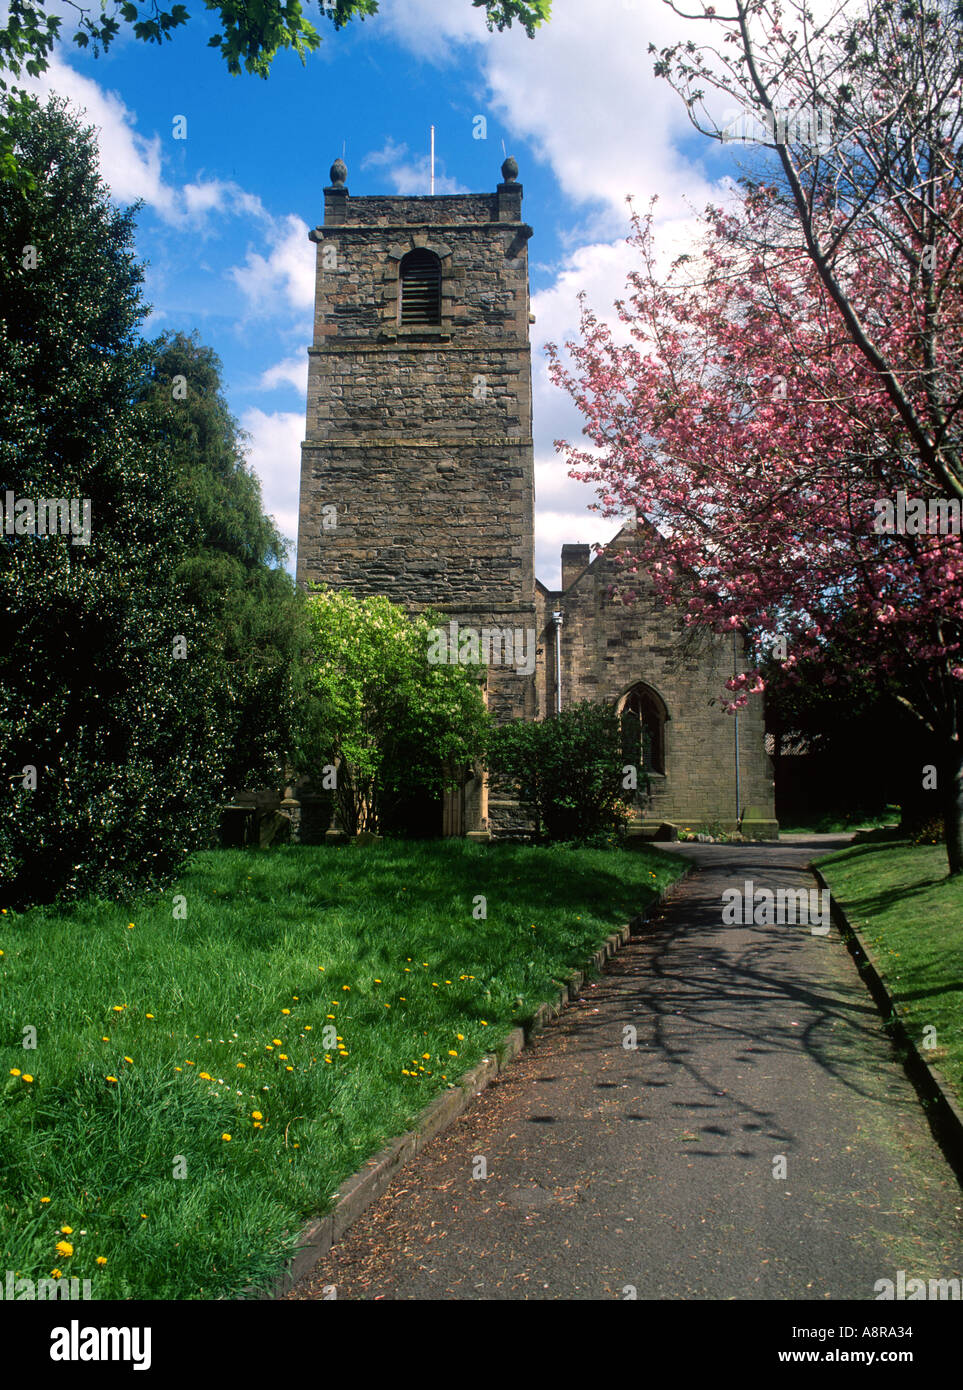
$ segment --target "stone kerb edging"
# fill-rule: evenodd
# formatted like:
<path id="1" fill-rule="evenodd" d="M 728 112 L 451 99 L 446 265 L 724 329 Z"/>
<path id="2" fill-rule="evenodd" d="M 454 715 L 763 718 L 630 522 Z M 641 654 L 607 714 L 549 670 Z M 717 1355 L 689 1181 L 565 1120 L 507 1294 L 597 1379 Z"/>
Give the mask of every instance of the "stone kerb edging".
<path id="1" fill-rule="evenodd" d="M 815 876 L 821 888 L 830 893 L 831 914 L 884 1020 L 896 1041 L 907 1051 L 912 1068 L 911 1075 L 934 1105 L 942 1125 L 944 1142 L 956 1167 L 963 1167 L 963 1112 L 944 1076 L 927 1058 L 910 1033 L 889 990 L 882 968 L 877 964 L 870 947 L 834 897 L 824 876 L 816 866 L 810 864 L 809 869 Z"/>
<path id="2" fill-rule="evenodd" d="M 583 970 L 571 971 L 555 1002 L 539 1005 L 526 1029 L 517 1026 L 484 1059 L 423 1109 L 413 1129 L 391 1142 L 339 1185 L 338 1198 L 332 1211 L 302 1228 L 298 1249 L 280 1277 L 264 1290 L 247 1289 L 238 1297 L 263 1301 L 278 1299 L 309 1274 L 357 1218 L 383 1194 L 400 1170 L 440 1133 L 450 1127 L 480 1092 L 508 1067 L 530 1041 L 580 993 L 587 970 L 600 969 L 667 900 L 670 891 L 687 877 L 692 868 L 686 865 L 685 871 L 642 912 L 608 937 Z"/>

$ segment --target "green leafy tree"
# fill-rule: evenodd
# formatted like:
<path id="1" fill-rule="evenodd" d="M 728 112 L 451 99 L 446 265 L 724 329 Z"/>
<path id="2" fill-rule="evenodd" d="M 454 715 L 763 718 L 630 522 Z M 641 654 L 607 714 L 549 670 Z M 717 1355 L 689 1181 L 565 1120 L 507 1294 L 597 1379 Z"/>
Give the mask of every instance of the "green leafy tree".
<path id="1" fill-rule="evenodd" d="M 211 697 L 218 727 L 229 746 L 223 781 L 229 789 L 281 785 L 294 742 L 296 725 L 303 724 L 310 636 L 303 597 L 283 567 L 287 549 L 272 519 L 264 515 L 260 482 L 246 463 L 244 438 L 224 399 L 218 355 L 191 335 L 165 334 L 153 344 L 154 361 L 144 404 L 155 419 L 168 456 L 176 466 L 176 489 L 185 516 L 184 554 L 170 577 L 183 605 L 198 615 L 208 642 L 208 659 L 217 669 Z"/>
<path id="2" fill-rule="evenodd" d="M 459 773 L 482 755 L 488 719 L 480 689 L 481 667 L 431 664 L 431 630 L 442 620 L 429 613 L 410 618 L 403 608 L 380 595 L 359 599 L 346 592 L 321 587 L 308 596 L 314 643 L 313 693 L 323 714 L 315 756 L 337 769 L 336 803 L 342 828 L 349 834 L 381 830 L 387 811 L 396 808 L 400 799 L 440 793 L 458 783 Z M 318 765 L 301 768 L 320 784 Z"/>
<path id="3" fill-rule="evenodd" d="M 5 786 L 0 811 L 0 895 L 12 903 L 92 892 L 115 894 L 158 881 L 211 833 L 228 747 L 210 699 L 215 678 L 201 614 L 183 602 L 171 580 L 184 558 L 191 519 L 173 460 L 141 402 L 150 369 L 150 352 L 140 336 L 142 269 L 133 256 L 134 210 L 117 210 L 100 178 L 95 137 L 52 98 L 44 108 L 8 107 L 17 159 L 33 178 L 28 192 L 0 181 L 0 459 L 7 523 L 0 541 L 0 594 L 7 617 L 0 657 L 0 735 Z M 73 503 L 79 527 L 65 535 L 57 498 Z M 55 498 L 53 513 L 40 503 Z"/>
<path id="4" fill-rule="evenodd" d="M 585 841 L 611 834 L 625 825 L 626 811 L 622 800 L 623 764 L 619 719 L 613 707 L 580 702 L 541 722 L 513 722 L 493 730 L 489 739 L 488 766 L 494 777 L 514 794 L 535 825 L 536 834 L 560 841 Z"/>

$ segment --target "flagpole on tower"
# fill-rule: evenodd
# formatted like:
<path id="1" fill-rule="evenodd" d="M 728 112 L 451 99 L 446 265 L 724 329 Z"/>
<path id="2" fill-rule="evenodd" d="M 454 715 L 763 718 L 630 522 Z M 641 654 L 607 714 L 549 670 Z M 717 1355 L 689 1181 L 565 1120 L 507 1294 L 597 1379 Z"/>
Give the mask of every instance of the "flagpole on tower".
<path id="1" fill-rule="evenodd" d="M 435 128 L 433 124 L 430 129 L 430 193 L 433 197 L 435 190 Z"/>

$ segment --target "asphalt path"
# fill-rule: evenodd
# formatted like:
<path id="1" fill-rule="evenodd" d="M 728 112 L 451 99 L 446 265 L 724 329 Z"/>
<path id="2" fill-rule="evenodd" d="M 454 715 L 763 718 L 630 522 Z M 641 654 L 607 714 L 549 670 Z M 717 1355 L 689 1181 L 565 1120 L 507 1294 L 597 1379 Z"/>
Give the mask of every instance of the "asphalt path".
<path id="1" fill-rule="evenodd" d="M 450 1128 L 427 1146 L 289 1297 L 392 1300 L 683 1299 L 875 1300 L 881 1279 L 963 1277 L 960 1188 L 934 1140 L 919 1101 L 892 1048 L 870 997 L 836 928 L 821 936 L 805 925 L 723 924 L 722 893 L 749 880 L 759 887 L 816 887 L 806 866 L 815 854 L 845 840 L 820 837 L 801 843 L 672 846 L 699 870 L 675 889 L 668 905 Z"/>

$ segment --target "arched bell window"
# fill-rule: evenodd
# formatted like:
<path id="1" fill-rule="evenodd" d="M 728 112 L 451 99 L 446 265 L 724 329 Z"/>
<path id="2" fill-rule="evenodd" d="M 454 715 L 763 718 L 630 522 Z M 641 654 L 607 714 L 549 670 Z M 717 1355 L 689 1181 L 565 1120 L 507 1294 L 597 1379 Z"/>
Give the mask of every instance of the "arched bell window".
<path id="1" fill-rule="evenodd" d="M 441 263 L 437 255 L 425 249 L 416 249 L 406 254 L 400 262 L 400 321 L 402 325 L 412 326 L 425 325 L 441 325 Z"/>
<path id="2" fill-rule="evenodd" d="M 633 765 L 650 774 L 665 775 L 665 726 L 668 715 L 663 700 L 648 686 L 640 682 L 624 696 L 619 713 L 622 738 L 623 761 L 628 765 Z"/>

